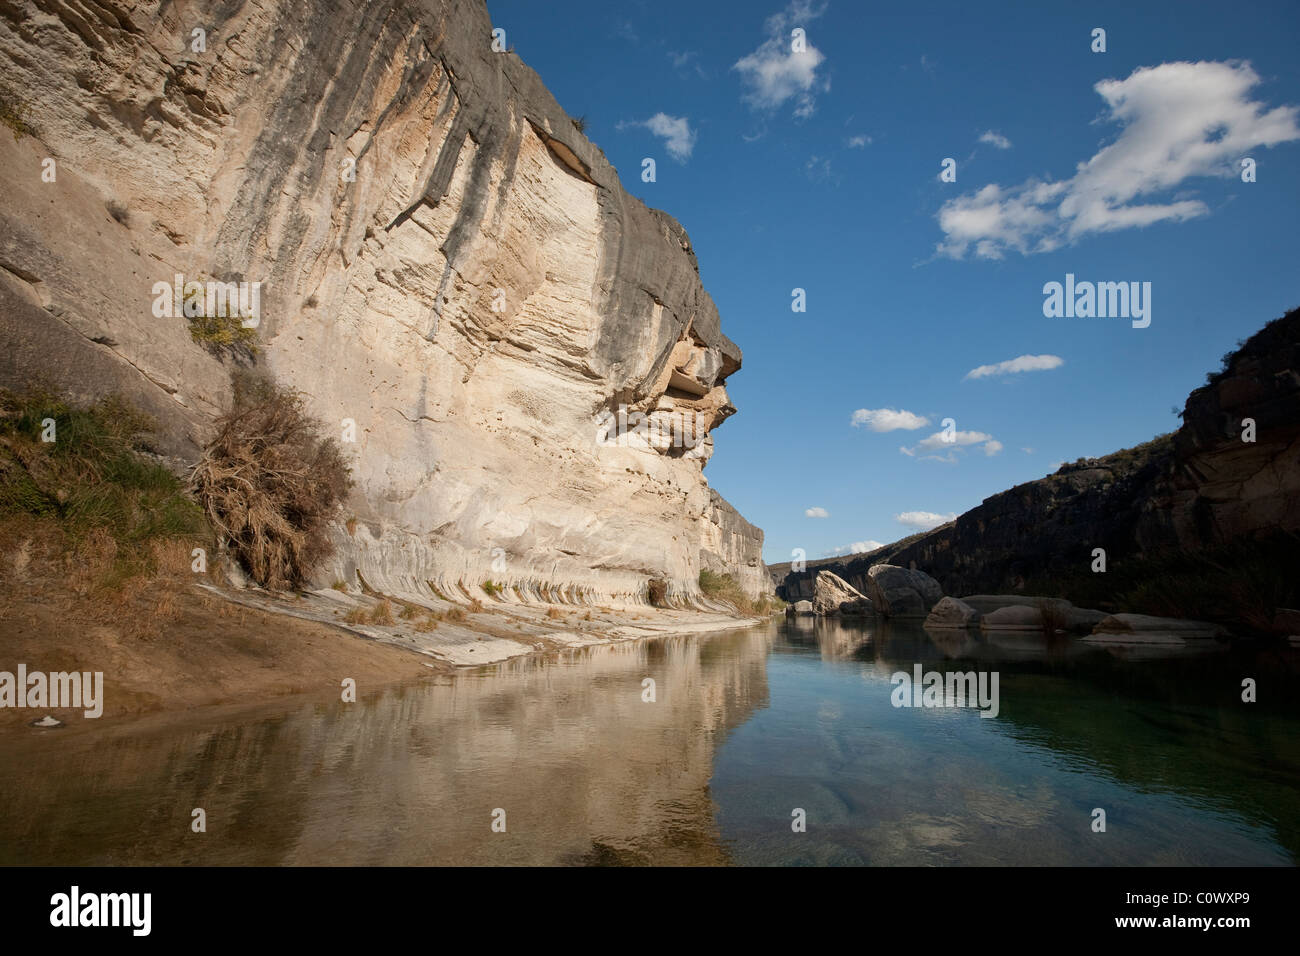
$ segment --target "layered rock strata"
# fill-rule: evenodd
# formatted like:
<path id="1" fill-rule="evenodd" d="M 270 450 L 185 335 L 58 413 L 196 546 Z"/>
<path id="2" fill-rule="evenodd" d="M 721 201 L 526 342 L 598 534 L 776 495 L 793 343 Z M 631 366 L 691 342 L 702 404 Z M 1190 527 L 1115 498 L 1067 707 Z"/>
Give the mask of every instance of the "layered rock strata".
<path id="1" fill-rule="evenodd" d="M 122 391 L 160 420 L 158 450 L 183 463 L 193 461 L 229 395 L 232 368 L 253 362 L 307 395 L 310 410 L 340 436 L 352 461 L 357 490 L 335 529 L 337 554 L 318 579 L 423 599 L 470 600 L 491 580 L 501 601 L 695 605 L 701 567 L 733 573 L 752 595 L 769 590 L 758 531 L 709 488 L 702 472 L 713 448 L 712 430 L 735 411 L 724 386 L 743 356 L 721 328 L 686 233 L 675 220 L 625 193 L 613 168 L 514 52 L 493 50 L 490 18 L 482 0 L 177 3 L 107 0 L 85 7 L 56 0 L 15 0 L 0 5 L 0 53 L 10 105 L 29 120 L 23 133 L 0 135 L 0 321 L 0 385 L 21 385 L 37 377 L 83 398 Z M 200 344 L 155 287 L 193 281 L 256 284 L 258 355 Z"/>

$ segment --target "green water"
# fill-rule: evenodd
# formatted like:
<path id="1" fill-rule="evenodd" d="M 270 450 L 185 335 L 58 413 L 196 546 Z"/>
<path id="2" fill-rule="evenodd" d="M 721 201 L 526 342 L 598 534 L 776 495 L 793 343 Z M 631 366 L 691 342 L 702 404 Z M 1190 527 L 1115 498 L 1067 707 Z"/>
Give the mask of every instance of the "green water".
<path id="1" fill-rule="evenodd" d="M 915 626 L 854 626 L 805 621 L 733 632 L 585 649 L 544 661 L 512 663 L 367 695 L 355 704 L 288 701 L 254 712 L 153 719 L 87 733 L 35 732 L 0 748 L 0 864 L 678 864 L 1025 865 L 1294 864 L 1300 854 L 1300 653 L 1287 648 L 1121 655 L 1063 639 L 930 634 Z M 984 719 L 974 707 L 895 708 L 890 677 L 920 662 L 925 670 L 998 673 L 998 716 Z M 1241 680 L 1257 681 L 1259 703 L 1241 702 Z M 206 811 L 207 832 L 192 832 L 193 809 Z M 1106 811 L 1105 833 L 1092 829 L 1097 808 Z"/>

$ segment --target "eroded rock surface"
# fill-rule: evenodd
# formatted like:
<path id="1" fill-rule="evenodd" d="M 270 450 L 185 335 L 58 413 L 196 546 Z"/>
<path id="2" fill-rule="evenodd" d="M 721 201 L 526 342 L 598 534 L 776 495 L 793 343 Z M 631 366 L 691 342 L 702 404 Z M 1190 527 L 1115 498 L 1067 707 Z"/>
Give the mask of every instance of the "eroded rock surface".
<path id="1" fill-rule="evenodd" d="M 700 567 L 733 573 L 753 595 L 770 589 L 761 557 L 762 534 L 709 488 L 702 471 L 712 451 L 712 430 L 734 412 L 724 382 L 741 366 L 741 350 L 723 334 L 686 233 L 674 219 L 625 193 L 612 166 L 516 55 L 491 50 L 491 23 L 483 0 L 375 0 L 367 3 L 109 2 L 86 8 L 36 0 L 0 4 L 0 56 L 7 84 L 31 111 L 32 135 L 0 135 L 0 385 L 21 385 L 35 373 L 83 398 L 121 390 L 161 420 L 160 451 L 191 462 L 229 396 L 230 369 L 244 360 L 194 343 L 184 317 L 156 317 L 154 284 L 175 279 L 260 282 L 259 363 L 307 395 L 312 412 L 347 436 L 358 488 L 335 532 L 338 555 L 317 577 L 415 599 L 481 597 L 484 580 L 505 586 L 506 600 L 584 603 L 644 603 L 651 579 L 666 582 L 665 603 L 683 608 L 697 601 Z M 42 181 L 45 159 L 54 160 L 55 182 Z"/>
<path id="2" fill-rule="evenodd" d="M 880 614 L 890 617 L 925 617 L 944 595 L 937 581 L 921 571 L 884 564 L 871 566 L 868 572 L 868 593 L 873 605 Z"/>
<path id="3" fill-rule="evenodd" d="M 872 601 L 831 572 L 822 571 L 817 577 L 815 595 L 812 602 L 814 613 L 824 616 L 840 614 L 848 616 L 859 616 L 873 613 Z"/>

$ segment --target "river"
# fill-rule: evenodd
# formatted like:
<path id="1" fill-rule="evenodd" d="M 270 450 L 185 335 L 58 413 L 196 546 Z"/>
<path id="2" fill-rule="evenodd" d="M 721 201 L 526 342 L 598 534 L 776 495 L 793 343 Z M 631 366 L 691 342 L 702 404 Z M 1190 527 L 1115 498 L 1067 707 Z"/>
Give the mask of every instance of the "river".
<path id="1" fill-rule="evenodd" d="M 45 731 L 7 740 L 0 751 L 0 864 L 242 864 L 1102 865 L 1295 864 L 1300 853 L 1300 651 L 1282 648 L 1120 653 L 1035 635 L 932 634 L 915 625 L 782 620 L 760 628 L 593 647 L 362 694 L 356 704 L 288 698 L 255 710 L 150 718 L 90 732 Z M 984 718 L 976 707 L 897 707 L 891 675 L 920 663 L 925 671 L 998 673 L 998 714 Z M 1241 701 L 1242 679 L 1256 680 L 1259 703 Z M 194 832 L 195 809 L 202 809 L 206 832 Z"/>

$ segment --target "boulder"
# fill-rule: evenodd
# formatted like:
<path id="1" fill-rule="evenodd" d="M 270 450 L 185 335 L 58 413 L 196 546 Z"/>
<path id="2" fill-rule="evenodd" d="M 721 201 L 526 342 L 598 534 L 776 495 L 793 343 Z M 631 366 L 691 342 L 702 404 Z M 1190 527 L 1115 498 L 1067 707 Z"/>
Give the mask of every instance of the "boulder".
<path id="1" fill-rule="evenodd" d="M 894 565 L 880 564 L 871 567 L 868 571 L 868 596 L 878 613 L 890 617 L 924 617 L 944 597 L 939 583 L 922 571 L 903 568 Z"/>
<path id="2" fill-rule="evenodd" d="M 815 614 L 813 603 L 805 599 L 786 606 L 786 613 L 788 617 L 805 616 L 811 616 Z"/>
<path id="3" fill-rule="evenodd" d="M 1044 625 L 1041 609 L 1037 606 L 1019 605 L 1010 605 L 990 612 L 980 617 L 981 630 L 1026 631 L 1043 631 Z"/>
<path id="4" fill-rule="evenodd" d="M 824 616 L 839 614 L 848 615 L 863 615 L 872 613 L 873 609 L 871 601 L 834 573 L 827 571 L 821 571 L 817 574 L 812 605 L 815 613 Z"/>
<path id="5" fill-rule="evenodd" d="M 1045 603 L 1054 606 L 1062 629 L 1073 633 L 1087 634 L 1107 616 L 1106 612 L 1076 607 L 1067 599 L 1025 595 L 981 595 L 964 596 L 961 600 L 983 615 L 1008 607 L 1026 607 L 1039 608 Z"/>
<path id="6" fill-rule="evenodd" d="M 1277 633 L 1290 636 L 1300 635 L 1300 610 L 1285 608 L 1276 608 L 1273 623 L 1273 630 Z"/>
<path id="7" fill-rule="evenodd" d="M 948 596 L 941 599 L 933 608 L 924 622 L 924 627 L 939 629 L 957 629 L 970 627 L 978 624 L 981 616 L 979 611 L 957 598 Z"/>
<path id="8" fill-rule="evenodd" d="M 1213 623 L 1126 613 L 1109 615 L 1097 624 L 1092 634 L 1083 639 L 1091 643 L 1173 644 L 1178 645 L 1194 641 L 1212 640 L 1226 635 L 1225 629 Z"/>

